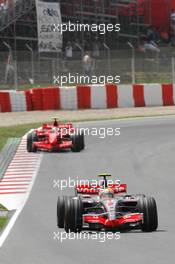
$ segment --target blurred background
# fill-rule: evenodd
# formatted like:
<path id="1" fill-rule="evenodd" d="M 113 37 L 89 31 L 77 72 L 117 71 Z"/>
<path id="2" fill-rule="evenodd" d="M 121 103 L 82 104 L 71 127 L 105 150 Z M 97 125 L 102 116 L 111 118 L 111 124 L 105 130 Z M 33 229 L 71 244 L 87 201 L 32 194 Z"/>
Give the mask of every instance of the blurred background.
<path id="1" fill-rule="evenodd" d="M 53 85 L 53 76 L 66 75 L 86 74 L 99 76 L 104 75 L 121 76 L 120 80 L 122 84 L 129 83 L 164 83 L 175 82 L 175 0 L 59 0 L 0 0 L 0 89 L 23 89 L 33 87 Z M 40 29 L 47 25 L 52 21 L 66 23 L 70 21 L 73 23 L 96 24 L 120 24 L 121 32 L 108 32 L 104 35 L 99 32 L 66 32 L 61 36 L 57 36 L 54 40 L 53 32 L 48 32 L 48 26 L 42 33 Z M 53 20 L 55 15 L 56 20 Z"/>

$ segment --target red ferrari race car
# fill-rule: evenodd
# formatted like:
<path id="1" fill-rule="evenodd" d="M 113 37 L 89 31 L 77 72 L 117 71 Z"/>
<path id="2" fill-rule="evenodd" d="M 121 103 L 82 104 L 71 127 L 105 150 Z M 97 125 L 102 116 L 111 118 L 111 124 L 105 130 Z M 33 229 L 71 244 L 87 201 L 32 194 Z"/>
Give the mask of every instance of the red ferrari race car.
<path id="1" fill-rule="evenodd" d="M 140 229 L 146 232 L 151 232 L 156 230 L 158 226 L 157 206 L 154 197 L 148 197 L 142 194 L 136 194 L 130 195 L 126 193 L 127 185 L 118 183 L 111 183 L 106 178 L 112 175 L 108 174 L 101 174 L 98 176 L 103 177 L 99 184 L 95 186 L 88 184 L 80 185 L 76 186 L 76 195 L 73 197 L 61 196 L 58 197 L 57 206 L 57 226 L 60 228 L 65 228 L 65 232 L 78 232 L 86 229 L 93 230 L 123 230 Z"/>
<path id="2" fill-rule="evenodd" d="M 74 152 L 79 152 L 84 149 L 85 145 L 84 139 L 84 135 L 82 132 L 78 133 L 72 124 L 62 124 L 58 122 L 56 118 L 55 117 L 53 125 L 46 124 L 42 124 L 44 125 L 40 128 L 34 130 L 27 135 L 27 151 L 30 152 L 35 152 L 38 150 L 57 151 L 59 151 L 65 149 L 70 149 Z"/>

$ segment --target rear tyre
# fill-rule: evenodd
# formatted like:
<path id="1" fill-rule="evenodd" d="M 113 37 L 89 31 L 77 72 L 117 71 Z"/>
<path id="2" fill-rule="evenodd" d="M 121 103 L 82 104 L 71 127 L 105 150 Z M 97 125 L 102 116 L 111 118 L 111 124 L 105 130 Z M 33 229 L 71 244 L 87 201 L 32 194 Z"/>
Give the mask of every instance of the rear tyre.
<path id="1" fill-rule="evenodd" d="M 84 140 L 84 135 L 83 133 L 81 134 L 77 134 L 71 135 L 71 138 L 73 146 L 72 146 L 71 150 L 74 152 L 79 152 L 84 149 L 85 145 Z"/>
<path id="2" fill-rule="evenodd" d="M 143 222 L 141 226 L 142 231 L 149 232 L 155 231 L 157 229 L 158 225 L 158 221 L 157 208 L 155 199 L 152 197 L 145 197 L 140 196 L 138 202 L 138 211 L 141 213 L 143 213 Z"/>
<path id="3" fill-rule="evenodd" d="M 61 197 L 59 195 L 57 202 L 57 226 L 60 228 L 64 228 L 64 224 L 65 208 L 65 202 L 66 198 L 65 196 Z"/>
<path id="4" fill-rule="evenodd" d="M 37 150 L 37 149 L 34 145 L 33 143 L 38 141 L 38 138 L 36 133 L 34 132 L 30 133 L 27 135 L 27 151 L 30 152 L 36 152 Z"/>
<path id="5" fill-rule="evenodd" d="M 67 201 L 65 205 L 65 222 L 64 224 L 65 230 L 67 233 L 72 232 L 80 232 L 82 229 L 83 220 L 82 222 L 83 209 L 83 205 L 81 199 L 77 198 L 70 198 L 72 199 L 67 199 Z"/>
<path id="6" fill-rule="evenodd" d="M 80 139 L 81 149 L 82 151 L 85 147 L 84 133 L 83 135 L 83 133 L 80 134 Z"/>

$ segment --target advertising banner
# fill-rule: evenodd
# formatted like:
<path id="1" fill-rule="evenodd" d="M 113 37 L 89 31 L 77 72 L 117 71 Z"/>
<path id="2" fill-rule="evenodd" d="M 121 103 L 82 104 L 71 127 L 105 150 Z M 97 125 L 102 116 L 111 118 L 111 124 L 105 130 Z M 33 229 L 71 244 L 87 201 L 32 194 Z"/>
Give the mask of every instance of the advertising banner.
<path id="1" fill-rule="evenodd" d="M 57 0 L 57 2 L 50 2 L 46 0 L 35 0 L 36 4 L 37 16 L 38 39 L 38 46 L 39 52 L 60 52 L 62 48 L 62 37 L 61 33 L 57 31 L 57 32 L 54 31 L 54 27 L 55 23 L 57 25 L 62 23 L 60 8 L 60 4 Z"/>

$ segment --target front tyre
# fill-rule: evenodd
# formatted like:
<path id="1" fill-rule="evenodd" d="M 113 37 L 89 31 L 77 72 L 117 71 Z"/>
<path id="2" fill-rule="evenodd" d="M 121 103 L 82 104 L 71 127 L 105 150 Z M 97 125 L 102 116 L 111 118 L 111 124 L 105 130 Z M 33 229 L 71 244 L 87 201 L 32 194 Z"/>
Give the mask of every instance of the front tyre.
<path id="1" fill-rule="evenodd" d="M 68 198 L 65 207 L 65 225 L 64 225 L 66 233 L 73 232 L 79 232 L 82 230 L 83 220 L 83 204 L 81 200 L 82 199 L 76 198 L 70 198 L 69 200 Z"/>
<path id="2" fill-rule="evenodd" d="M 79 136 L 79 137 L 81 148 L 82 151 L 85 147 L 85 144 L 84 133 L 81 133 Z"/>
<path id="3" fill-rule="evenodd" d="M 34 145 L 33 143 L 38 141 L 38 138 L 36 133 L 34 132 L 30 133 L 27 135 L 27 151 L 30 152 L 36 152 L 37 150 L 37 149 Z"/>
<path id="4" fill-rule="evenodd" d="M 71 150 L 74 152 L 79 152 L 85 148 L 84 136 L 83 132 L 82 134 L 77 134 L 71 135 L 71 138 L 73 146 L 72 146 Z"/>
<path id="5" fill-rule="evenodd" d="M 59 195 L 57 202 L 57 226 L 60 228 L 64 228 L 64 223 L 65 207 L 65 202 L 66 198 L 65 196 L 61 197 Z"/>
<path id="6" fill-rule="evenodd" d="M 141 226 L 142 231 L 149 232 L 155 231 L 157 229 L 158 225 L 158 221 L 157 208 L 155 199 L 152 197 L 144 197 L 140 196 L 138 202 L 138 211 L 141 213 L 143 213 L 143 222 Z"/>

